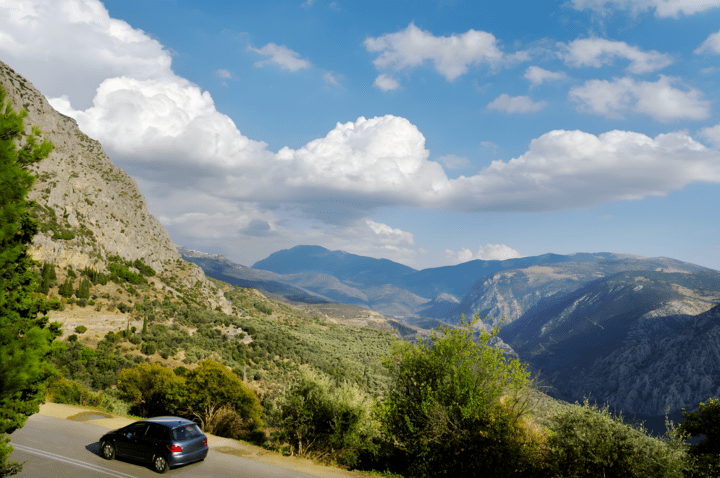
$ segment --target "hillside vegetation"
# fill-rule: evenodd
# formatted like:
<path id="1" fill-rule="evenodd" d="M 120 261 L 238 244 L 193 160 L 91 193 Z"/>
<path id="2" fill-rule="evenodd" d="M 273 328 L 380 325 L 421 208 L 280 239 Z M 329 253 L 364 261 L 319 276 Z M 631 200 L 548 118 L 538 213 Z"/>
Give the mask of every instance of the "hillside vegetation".
<path id="1" fill-rule="evenodd" d="M 656 437 L 589 403 L 568 405 L 542 394 L 525 364 L 497 345 L 499 328 L 478 330 L 479 317 L 408 340 L 399 339 L 390 322 L 331 304 L 310 302 L 298 307 L 274 301 L 256 290 L 207 279 L 198 267 L 181 259 L 163 227 L 150 214 L 134 180 L 113 165 L 98 143 L 84 135 L 72 120 L 57 113 L 27 81 L 0 62 L 0 79 L 12 104 L 2 105 L 5 116 L 28 121 L 0 131 L 4 157 L 24 171 L 20 189 L 4 189 L 3 221 L 1 290 L 2 349 L 0 368 L 4 433 L 19 427 L 43 399 L 97 407 L 110 412 L 140 416 L 175 414 L 195 420 L 206 432 L 255 442 L 282 453 L 303 455 L 345 467 L 412 477 L 438 476 L 629 477 L 717 476 L 720 408 L 714 399 L 702 404 L 679 429 L 670 424 L 667 436 Z M 27 134 L 19 145 L 53 143 L 54 150 L 36 164 L 13 152 L 24 125 Z M 378 277 L 368 272 L 364 280 L 382 301 L 396 289 L 374 288 Z M 4 473 L 19 470 L 5 467 L 7 434 L 0 436 L 0 464 Z M 685 437 L 706 435 L 702 444 L 688 449 Z M 335 259 L 361 265 L 374 263 L 333 253 Z M 390 275 L 399 279 L 412 272 L 391 266 Z M 700 326 L 711 328 L 712 314 Z M 13 105 L 28 111 L 16 116 Z"/>

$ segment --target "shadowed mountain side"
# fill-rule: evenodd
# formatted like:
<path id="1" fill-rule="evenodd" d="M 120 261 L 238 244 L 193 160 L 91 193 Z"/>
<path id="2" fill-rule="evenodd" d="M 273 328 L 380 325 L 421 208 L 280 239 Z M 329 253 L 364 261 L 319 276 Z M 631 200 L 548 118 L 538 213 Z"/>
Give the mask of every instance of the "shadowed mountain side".
<path id="1" fill-rule="evenodd" d="M 457 307 L 461 303 L 454 295 L 443 293 L 438 295 L 435 299 L 422 305 L 422 306 L 417 313 L 422 317 L 431 318 L 440 317 L 444 317 Z"/>
<path id="2" fill-rule="evenodd" d="M 312 304 L 332 302 L 330 299 L 304 289 L 276 280 L 280 275 L 264 271 L 258 271 L 232 262 L 220 255 L 211 255 L 177 246 L 178 251 L 184 259 L 197 265 L 210 277 L 241 287 L 258 289 L 272 295 L 277 299 L 282 299 L 292 302 Z"/>
<path id="3" fill-rule="evenodd" d="M 652 372 L 647 363 L 648 353 L 634 361 L 634 370 L 629 369 L 622 351 L 638 350 L 677 335 L 697 320 L 696 316 L 710 310 L 720 299 L 720 272 L 707 271 L 690 274 L 647 271 L 626 271 L 591 282 L 569 294 L 544 299 L 502 330 L 500 336 L 535 370 L 540 370 L 554 391 L 550 394 L 571 402 L 590 396 L 630 414 L 655 415 L 664 413 L 666 405 L 673 411 L 698 404 L 685 401 L 694 396 L 680 368 L 665 367 Z M 621 377 L 637 384 L 627 389 Z M 669 380 L 667 389 L 656 385 Z M 700 382 L 694 381 L 693 387 L 701 387 Z M 675 378 L 668 377 L 667 373 L 676 373 Z M 682 355 L 683 351 L 679 349 L 674 353 Z M 639 383 L 634 379 L 645 376 Z"/>
<path id="4" fill-rule="evenodd" d="M 646 258 L 635 256 L 612 254 L 613 258 L 594 261 L 549 264 L 504 270 L 486 277 L 476 282 L 460 304 L 441 318 L 448 323 L 457 323 L 462 313 L 467 317 L 473 317 L 476 313 L 483 317 L 488 316 L 498 319 L 505 317 L 505 325 L 510 324 L 543 299 L 553 296 L 562 297 L 582 287 L 590 282 L 622 271 L 633 270 L 657 270 L 688 273 L 710 270 L 703 267 L 667 258 Z"/>
<path id="5" fill-rule="evenodd" d="M 342 251 L 331 251 L 319 246 L 307 246 L 303 245 L 276 252 L 264 259 L 253 264 L 252 268 L 269 271 L 285 275 L 290 274 L 311 272 L 328 274 L 333 276 L 349 285 L 358 286 L 372 286 L 388 284 L 397 284 L 400 278 L 417 270 L 386 259 L 378 259 L 352 254 Z"/>
<path id="6" fill-rule="evenodd" d="M 414 316 L 421 305 L 430 302 L 426 299 L 418 296 L 402 288 L 388 284 L 380 286 L 368 288 L 364 290 L 368 297 L 369 305 L 372 309 L 387 315 L 398 317 Z"/>

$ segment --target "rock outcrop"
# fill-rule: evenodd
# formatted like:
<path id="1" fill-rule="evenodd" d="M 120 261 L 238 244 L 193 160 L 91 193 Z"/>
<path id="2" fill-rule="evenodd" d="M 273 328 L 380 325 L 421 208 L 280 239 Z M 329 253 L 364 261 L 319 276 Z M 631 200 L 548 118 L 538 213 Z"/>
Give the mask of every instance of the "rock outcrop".
<path id="1" fill-rule="evenodd" d="M 160 276 L 174 277 L 180 288 L 192 290 L 196 300 L 212 308 L 219 307 L 228 313 L 232 311 L 232 305 L 212 282 L 208 281 L 200 268 L 184 261 L 176 250 L 167 231 L 148 210 L 146 202 L 136 183 L 127 173 L 113 165 L 98 141 L 91 139 L 80 130 L 75 120 L 57 112 L 31 83 L 0 61 L 0 83 L 6 90 L 14 108 L 27 110 L 27 131 L 36 126 L 42 131 L 42 135 L 54 144 L 53 151 L 48 158 L 32 167 L 38 177 L 29 195 L 38 205 L 36 211 L 41 230 L 34 239 L 31 250 L 34 259 L 64 267 L 71 266 L 76 269 L 90 267 L 102 272 L 106 270 L 108 257 L 117 256 L 130 261 L 141 259 L 157 271 Z"/>

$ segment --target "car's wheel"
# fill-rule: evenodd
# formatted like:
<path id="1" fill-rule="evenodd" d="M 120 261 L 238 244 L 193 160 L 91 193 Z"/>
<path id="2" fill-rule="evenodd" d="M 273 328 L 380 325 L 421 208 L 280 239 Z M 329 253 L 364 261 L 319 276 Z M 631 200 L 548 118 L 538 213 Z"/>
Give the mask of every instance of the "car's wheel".
<path id="1" fill-rule="evenodd" d="M 167 472 L 169 468 L 167 460 L 161 455 L 156 455 L 153 459 L 153 464 L 155 471 L 159 473 L 163 473 Z"/>
<path id="2" fill-rule="evenodd" d="M 102 443 L 101 448 L 102 455 L 105 459 L 109 460 L 113 460 L 115 457 L 115 449 L 112 443 L 110 442 L 106 442 Z"/>

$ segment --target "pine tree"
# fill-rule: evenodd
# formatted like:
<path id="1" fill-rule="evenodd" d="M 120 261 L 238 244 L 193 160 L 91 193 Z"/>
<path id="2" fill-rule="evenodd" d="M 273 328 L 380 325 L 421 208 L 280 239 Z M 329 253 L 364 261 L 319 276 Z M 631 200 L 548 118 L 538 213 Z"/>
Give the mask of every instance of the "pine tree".
<path id="1" fill-rule="evenodd" d="M 46 140 L 38 144 L 40 132 L 36 127 L 27 136 L 23 120 L 27 115 L 26 111 L 16 112 L 6 100 L 6 90 L 0 84 L 0 477 L 21 470 L 21 465 L 6 460 L 12 451 L 7 435 L 25 424 L 27 417 L 39 411 L 39 406 L 43 401 L 47 379 L 56 373 L 51 363 L 52 342 L 61 332 L 59 323 L 48 323 L 48 316 L 41 316 L 49 309 L 44 299 L 33 299 L 32 294 L 37 284 L 34 269 L 38 265 L 27 252 L 39 225 L 30 215 L 35 202 L 25 199 L 36 177 L 26 169 L 32 164 L 46 158 L 52 149 L 52 144 Z"/>
<path id="2" fill-rule="evenodd" d="M 68 277 L 65 281 L 59 288 L 59 293 L 62 297 L 69 298 L 74 294 L 74 290 L 73 283 L 72 279 Z"/>
<path id="3" fill-rule="evenodd" d="M 80 299 L 89 299 L 90 295 L 90 282 L 88 279 L 84 279 L 79 283 L 79 288 L 76 294 L 76 296 Z"/>

